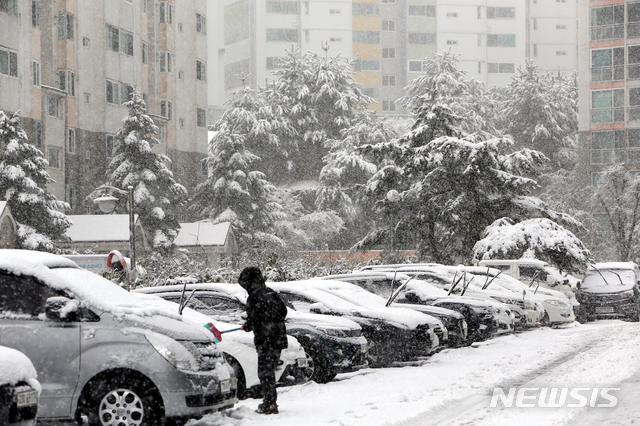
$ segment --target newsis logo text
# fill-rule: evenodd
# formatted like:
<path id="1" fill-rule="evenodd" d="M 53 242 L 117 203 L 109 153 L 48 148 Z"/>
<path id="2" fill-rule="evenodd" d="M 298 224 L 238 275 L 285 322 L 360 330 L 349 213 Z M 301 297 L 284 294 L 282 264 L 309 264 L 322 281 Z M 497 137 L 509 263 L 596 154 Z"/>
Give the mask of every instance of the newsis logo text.
<path id="1" fill-rule="evenodd" d="M 607 408 L 616 407 L 618 400 L 613 393 L 620 390 L 620 388 L 556 387 L 523 387 L 519 388 L 513 387 L 508 389 L 498 388 L 494 388 L 490 404 L 490 408 L 500 407 L 509 408 L 513 407 L 522 408 L 557 408 L 561 407 L 574 408 L 588 407 Z"/>

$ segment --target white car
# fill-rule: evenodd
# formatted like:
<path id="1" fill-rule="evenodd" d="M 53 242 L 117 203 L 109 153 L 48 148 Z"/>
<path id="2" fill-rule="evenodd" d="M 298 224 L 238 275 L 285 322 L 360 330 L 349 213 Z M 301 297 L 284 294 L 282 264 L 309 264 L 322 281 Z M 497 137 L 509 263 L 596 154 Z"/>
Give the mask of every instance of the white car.
<path id="1" fill-rule="evenodd" d="M 37 379 L 37 373 L 30 359 L 21 352 L 11 348 L 0 346 L 0 425 L 7 425 L 34 426 L 36 422 L 39 395 L 41 391 L 41 386 Z"/>

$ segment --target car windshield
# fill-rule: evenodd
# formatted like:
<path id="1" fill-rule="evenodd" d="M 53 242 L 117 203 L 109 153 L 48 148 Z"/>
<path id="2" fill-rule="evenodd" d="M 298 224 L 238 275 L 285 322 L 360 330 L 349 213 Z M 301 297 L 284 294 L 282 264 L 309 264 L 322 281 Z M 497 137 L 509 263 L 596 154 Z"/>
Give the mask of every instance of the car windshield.
<path id="1" fill-rule="evenodd" d="M 616 270 L 600 270 L 599 272 L 595 270 L 589 271 L 585 277 L 581 285 L 581 289 L 586 290 L 600 289 L 606 287 L 615 290 L 634 287 L 635 275 L 633 271 L 620 269 Z"/>

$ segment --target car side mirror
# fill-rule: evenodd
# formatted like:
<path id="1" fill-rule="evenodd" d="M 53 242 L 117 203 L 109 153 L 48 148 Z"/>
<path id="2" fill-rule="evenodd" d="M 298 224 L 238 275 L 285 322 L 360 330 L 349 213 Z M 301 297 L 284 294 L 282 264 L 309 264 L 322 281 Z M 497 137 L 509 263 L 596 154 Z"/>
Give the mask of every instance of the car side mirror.
<path id="1" fill-rule="evenodd" d="M 61 296 L 51 297 L 46 300 L 45 310 L 47 319 L 59 322 L 70 322 L 77 321 L 79 316 L 79 302 L 76 300 Z"/>

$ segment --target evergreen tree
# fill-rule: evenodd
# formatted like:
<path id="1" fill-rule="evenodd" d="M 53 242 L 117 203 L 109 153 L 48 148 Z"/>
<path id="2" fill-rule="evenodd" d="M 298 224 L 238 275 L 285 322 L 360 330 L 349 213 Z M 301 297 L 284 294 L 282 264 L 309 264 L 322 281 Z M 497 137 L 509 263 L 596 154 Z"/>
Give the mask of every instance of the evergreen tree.
<path id="1" fill-rule="evenodd" d="M 134 91 L 131 100 L 125 103 L 129 110 L 129 115 L 122 121 L 122 126 L 115 135 L 115 155 L 108 167 L 106 184 L 126 191 L 129 185 L 134 187 L 134 211 L 140 218 L 141 224 L 150 237 L 153 249 L 168 252 L 173 246 L 173 242 L 178 233 L 179 227 L 177 211 L 184 204 L 187 194 L 186 188 L 175 181 L 172 173 L 167 166 L 171 162 L 167 156 L 152 152 L 153 147 L 159 144 L 156 136 L 158 129 L 146 112 L 146 106 L 139 93 Z M 127 211 L 127 201 L 124 195 L 112 194 L 121 199 L 118 205 L 118 211 L 122 213 Z M 91 200 L 103 194 L 102 190 L 96 190 L 87 198 Z"/>
<path id="2" fill-rule="evenodd" d="M 573 74 L 569 76 L 546 74 L 541 74 L 531 62 L 527 62 L 525 69 L 519 68 L 508 87 L 504 113 L 505 132 L 511 135 L 516 144 L 516 148 L 528 148 L 542 152 L 551 160 L 550 166 L 554 171 L 559 168 L 570 169 L 575 165 L 577 158 L 576 150 L 578 123 L 577 98 L 577 76 Z"/>
<path id="3" fill-rule="evenodd" d="M 228 221 L 232 223 L 241 253 L 248 254 L 255 250 L 259 251 L 269 247 L 281 247 L 283 243 L 275 234 L 275 222 L 284 219 L 282 208 L 274 199 L 275 188 L 267 179 L 266 174 L 259 168 L 263 160 L 253 152 L 268 146 L 277 147 L 281 141 L 278 133 L 290 131 L 288 124 L 259 91 L 246 88 L 236 93 L 229 107 L 214 126 L 215 136 L 209 141 L 209 154 L 207 159 L 208 175 L 207 180 L 195 188 L 189 209 L 202 219 L 210 219 L 215 223 Z"/>
<path id="4" fill-rule="evenodd" d="M 17 236 L 17 242 L 20 248 L 52 252 L 56 250 L 55 241 L 63 239 L 66 230 L 72 223 L 61 210 L 70 208 L 68 204 L 59 200 L 47 191 L 46 185 L 54 182 L 46 170 L 48 163 L 39 149 L 28 143 L 26 133 L 19 126 L 20 117 L 16 112 L 11 118 L 0 110 L 0 198 L 6 201 L 9 208 L 18 225 Z"/>

